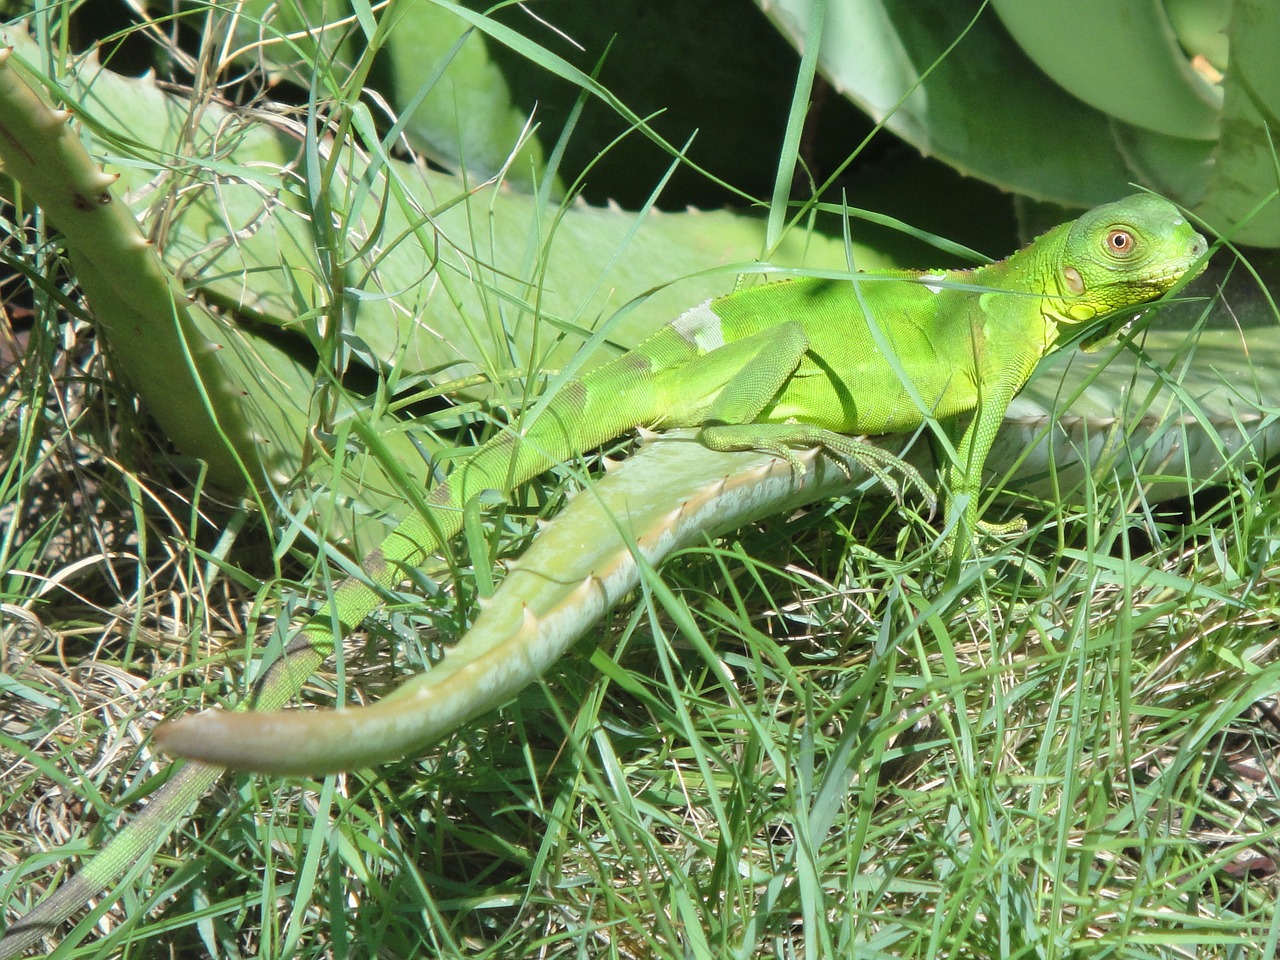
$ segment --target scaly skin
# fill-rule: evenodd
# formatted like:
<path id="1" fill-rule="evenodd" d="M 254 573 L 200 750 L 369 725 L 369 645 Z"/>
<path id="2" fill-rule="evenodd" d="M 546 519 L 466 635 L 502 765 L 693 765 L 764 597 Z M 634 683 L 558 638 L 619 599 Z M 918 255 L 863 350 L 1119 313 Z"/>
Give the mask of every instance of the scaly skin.
<path id="1" fill-rule="evenodd" d="M 351 630 L 376 607 L 381 593 L 461 529 L 463 505 L 481 489 L 508 491 L 550 467 L 636 427 L 701 427 L 700 440 L 714 450 L 762 449 L 792 459 L 794 447 L 819 447 L 884 468 L 884 460 L 848 436 L 914 432 L 929 417 L 944 422 L 959 442 L 943 473 L 949 523 L 943 552 L 963 559 L 978 528 L 977 494 L 983 466 L 1005 410 L 1041 360 L 1055 349 L 1064 333 L 1161 296 L 1203 257 L 1207 245 L 1172 205 L 1154 196 L 1139 195 L 1093 210 L 1074 223 L 1056 228 L 1002 262 L 971 270 L 866 274 L 851 280 L 797 279 L 738 292 L 691 309 L 627 354 L 565 387 L 541 412 L 479 448 L 430 493 L 430 514 L 408 518 L 363 564 L 363 576 L 342 582 L 328 603 L 297 634 L 290 649 L 330 653 L 335 630 Z M 251 712 L 208 711 L 157 728 L 156 741 L 167 752 L 209 763 L 256 771 L 321 773 L 374 764 L 420 750 L 441 733 L 433 700 L 401 690 L 381 705 L 337 711 L 264 711 L 261 691 Z M 269 673 L 266 691 L 279 685 Z"/>
<path id="2" fill-rule="evenodd" d="M 942 471 L 949 519 L 943 549 L 963 559 L 978 528 L 976 495 L 984 461 L 1008 404 L 1036 367 L 1072 331 L 1162 296 L 1202 258 L 1207 246 L 1172 205 L 1151 196 L 1138 196 L 1093 210 L 1074 223 L 1057 228 L 1003 262 L 972 270 L 862 274 L 852 281 L 796 280 L 747 290 L 695 307 L 631 352 L 562 389 L 542 410 L 478 449 L 429 495 L 430 513 L 405 520 L 362 565 L 363 576 L 342 581 L 329 601 L 296 633 L 284 657 L 269 669 L 243 712 L 209 711 L 157 729 L 157 742 L 170 752 L 206 761 L 188 765 L 75 877 L 10 928 L 0 945 L 0 960 L 20 954 L 157 844 L 212 784 L 223 765 L 255 770 L 320 772 L 370 764 L 421 749 L 496 696 L 480 668 L 528 653 L 518 648 L 538 631 L 520 630 L 487 646 L 472 645 L 372 707 L 337 711 L 279 711 L 333 647 L 335 635 L 355 627 L 377 606 L 383 592 L 460 530 L 463 505 L 481 489 L 509 490 L 553 465 L 636 427 L 701 426 L 701 441 L 716 450 L 763 449 L 794 461 L 796 447 L 822 446 L 881 475 L 893 458 L 846 435 L 911 432 L 933 417 L 946 424 L 957 454 Z"/>

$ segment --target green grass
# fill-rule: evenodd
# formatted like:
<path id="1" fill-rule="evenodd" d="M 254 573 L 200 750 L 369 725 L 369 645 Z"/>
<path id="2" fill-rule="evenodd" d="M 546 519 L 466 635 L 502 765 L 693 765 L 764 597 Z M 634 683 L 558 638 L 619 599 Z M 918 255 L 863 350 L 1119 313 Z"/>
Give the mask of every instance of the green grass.
<path id="1" fill-rule="evenodd" d="M 1159 549 L 1126 555 L 1122 538 L 1060 551 L 1045 537 L 1007 549 L 1011 564 L 1025 551 L 1055 574 L 1048 589 L 1024 580 L 1012 602 L 1007 579 L 993 574 L 991 608 L 931 609 L 918 557 L 923 534 L 874 502 L 772 520 L 712 547 L 691 550 L 662 569 L 678 618 L 650 591 L 617 612 L 543 685 L 457 734 L 428 757 L 320 783 L 232 777 L 123 889 L 95 935 L 107 953 L 133 938 L 142 954 L 243 951 L 264 955 L 619 956 L 1273 956 L 1277 942 L 1272 872 L 1260 866 L 1280 841 L 1272 767 L 1276 686 L 1272 504 L 1266 492 L 1205 524 L 1169 523 Z M 59 842 L 82 855 L 103 841 L 161 765 L 144 747 L 157 717 L 229 696 L 222 660 L 255 616 L 256 595 L 210 577 L 191 540 L 212 543 L 233 509 L 206 499 L 194 526 L 177 478 L 154 456 L 134 474 L 116 466 L 92 431 L 68 432 L 66 418 L 105 402 L 115 389 L 79 371 L 96 369 L 91 343 L 58 341 L 48 357 L 26 354 L 40 374 L 6 381 L 5 408 L 44 412 L 24 461 L 37 485 L 94 491 L 84 513 L 53 514 L 27 483 L 8 487 L 5 603 L 24 605 L 37 623 L 6 617 L 6 765 L 3 775 L 3 868 L 10 907 L 33 903 L 66 865 L 62 855 L 36 851 Z M 443 636 L 396 615 L 373 650 L 348 651 L 346 683 L 375 691 L 387 683 L 388 648 L 411 652 Z M 253 570 L 252 534 L 231 551 Z M 427 616 L 440 625 L 463 615 L 443 605 Z M 1068 518 L 1070 539 L 1088 538 L 1084 523 Z M 20 429 L 9 429 L 4 449 L 19 451 Z M 51 388 L 42 406 L 32 392 L 37 379 Z"/>
<path id="2" fill-rule="evenodd" d="M 1155 504 L 1117 472 L 1093 478 L 1086 507 L 1001 496 L 992 512 L 1022 511 L 1034 529 L 970 566 L 959 602 L 940 602 L 929 529 L 880 499 L 839 502 L 772 519 L 680 554 L 585 639 L 545 681 L 455 734 L 425 757 L 317 781 L 229 775 L 165 843 L 108 892 L 77 956 L 138 956 L 743 957 L 1273 957 L 1280 946 L 1274 861 L 1280 857 L 1277 787 L 1277 500 L 1274 475 L 1245 463 L 1196 500 Z M 4 286 L 7 339 L 20 306 L 32 306 L 30 332 L 0 384 L 0 656 L 0 891 L 10 918 L 30 907 L 142 806 L 166 768 L 147 740 L 160 718 L 238 699 L 281 605 L 315 580 L 316 559 L 282 522 L 201 485 L 116 380 L 36 219 L 3 252 L 31 275 Z M 476 614 L 475 575 L 463 546 L 437 592 L 389 609 L 307 688 L 307 701 L 377 697 L 452 641 Z M 505 558 L 527 541 L 533 518 L 554 513 L 569 479 L 550 477 L 484 530 L 488 549 Z M 444 433 L 452 412 L 427 423 Z"/>

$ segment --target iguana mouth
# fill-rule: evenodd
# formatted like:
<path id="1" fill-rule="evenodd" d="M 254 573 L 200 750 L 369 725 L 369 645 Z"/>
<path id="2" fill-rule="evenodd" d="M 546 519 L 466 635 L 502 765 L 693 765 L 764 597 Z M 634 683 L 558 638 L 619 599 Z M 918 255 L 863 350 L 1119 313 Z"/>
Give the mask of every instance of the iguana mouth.
<path id="1" fill-rule="evenodd" d="M 1130 313 L 1121 313 L 1111 320 L 1102 322 L 1093 333 L 1086 334 L 1079 340 L 1079 349 L 1087 353 L 1096 352 L 1104 342 L 1113 338 L 1118 340 L 1127 333 L 1130 326 L 1146 306 L 1135 307 Z M 1197 245 L 1198 252 L 1193 251 L 1194 256 L 1189 257 L 1184 264 L 1160 273 L 1141 278 L 1138 282 L 1141 286 L 1156 288 L 1159 296 L 1165 295 L 1184 275 L 1189 283 L 1202 273 L 1207 265 L 1203 265 L 1193 273 L 1189 273 L 1191 266 L 1204 252 L 1205 247 Z M 1152 297 L 1153 301 L 1159 297 Z"/>
<path id="2" fill-rule="evenodd" d="M 1197 278 L 1204 270 L 1207 264 L 1203 265 L 1192 274 L 1191 267 L 1199 257 L 1191 257 L 1181 267 L 1169 270 L 1151 277 L 1143 278 L 1140 283 L 1147 286 L 1157 286 L 1163 288 L 1162 292 L 1167 292 L 1168 288 L 1172 287 L 1177 281 L 1185 276 L 1188 282 Z"/>

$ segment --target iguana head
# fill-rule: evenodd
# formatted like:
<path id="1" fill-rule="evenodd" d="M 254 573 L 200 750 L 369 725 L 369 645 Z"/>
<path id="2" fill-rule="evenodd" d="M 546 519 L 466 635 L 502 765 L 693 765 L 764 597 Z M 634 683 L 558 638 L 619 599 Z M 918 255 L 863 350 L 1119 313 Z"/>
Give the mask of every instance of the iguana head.
<path id="1" fill-rule="evenodd" d="M 1063 294 L 1061 322 L 1079 325 L 1159 298 L 1191 270 L 1193 278 L 1204 269 L 1204 263 L 1197 264 L 1208 248 L 1205 240 L 1172 203 L 1150 194 L 1140 194 L 1092 209 L 1071 225 L 1056 268 L 1056 281 Z M 1096 346 L 1113 332 L 1115 325 L 1109 325 L 1083 342 L 1086 350 Z"/>

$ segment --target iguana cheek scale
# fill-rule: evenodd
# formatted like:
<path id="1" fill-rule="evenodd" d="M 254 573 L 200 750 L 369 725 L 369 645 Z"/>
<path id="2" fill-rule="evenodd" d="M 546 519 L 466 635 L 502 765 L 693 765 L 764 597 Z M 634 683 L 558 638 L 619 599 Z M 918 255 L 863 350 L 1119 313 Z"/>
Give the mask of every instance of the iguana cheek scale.
<path id="1" fill-rule="evenodd" d="M 499 677 L 486 675 L 494 663 L 538 656 L 522 639 L 538 632 L 518 628 L 497 652 L 452 656 L 373 707 L 274 713 L 297 687 L 297 674 L 311 670 L 333 650 L 335 630 L 353 630 L 403 576 L 461 530 L 464 505 L 482 490 L 510 491 L 538 474 L 635 428 L 697 427 L 700 442 L 717 451 L 760 449 L 796 463 L 796 448 L 819 447 L 857 462 L 882 478 L 896 458 L 849 436 L 909 433 L 935 417 L 947 426 L 956 454 L 941 470 L 949 523 L 943 552 L 962 559 L 978 526 L 977 495 L 983 465 L 1006 409 L 1038 364 L 1073 329 L 1158 298 L 1202 261 L 1207 245 L 1174 206 L 1148 194 L 1102 206 L 1048 233 L 1004 261 L 971 270 L 861 274 L 849 279 L 795 279 L 748 289 L 694 307 L 629 352 L 564 387 L 535 414 L 520 420 L 461 462 L 428 497 L 428 512 L 406 518 L 362 564 L 363 575 L 340 582 L 329 601 L 293 636 L 288 655 L 265 673 L 246 712 L 208 711 L 158 727 L 155 740 L 165 751 L 214 764 L 261 771 L 319 773 L 371 764 L 419 750 L 505 693 Z M 907 482 L 920 485 L 918 474 L 903 466 Z"/>

